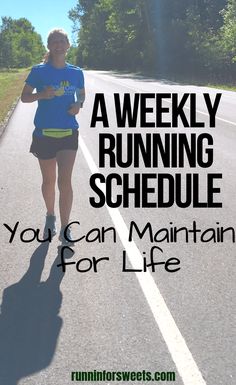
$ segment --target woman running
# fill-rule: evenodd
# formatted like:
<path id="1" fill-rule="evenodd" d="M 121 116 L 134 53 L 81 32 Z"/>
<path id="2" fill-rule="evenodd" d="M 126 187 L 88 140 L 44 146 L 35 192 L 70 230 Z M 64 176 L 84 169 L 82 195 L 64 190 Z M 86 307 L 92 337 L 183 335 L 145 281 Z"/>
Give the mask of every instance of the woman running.
<path id="1" fill-rule="evenodd" d="M 61 224 L 61 228 L 59 236 L 59 240 L 64 244 L 73 243 L 68 225 L 72 206 L 73 194 L 71 180 L 72 172 L 78 146 L 78 123 L 75 118 L 83 104 L 85 98 L 84 79 L 82 70 L 78 67 L 71 65 L 66 62 L 66 54 L 70 46 L 68 37 L 65 31 L 61 29 L 55 29 L 48 34 L 47 46 L 49 51 L 44 63 L 34 66 L 27 78 L 21 97 L 22 102 L 27 103 L 38 101 L 38 106 L 34 120 L 35 127 L 30 152 L 34 154 L 38 159 L 42 175 L 42 192 L 47 211 L 44 232 L 44 239 L 49 238 L 57 233 L 55 210 L 54 212 L 55 199 L 56 165 L 58 168 L 59 205 Z M 36 89 L 36 93 L 32 92 Z"/>

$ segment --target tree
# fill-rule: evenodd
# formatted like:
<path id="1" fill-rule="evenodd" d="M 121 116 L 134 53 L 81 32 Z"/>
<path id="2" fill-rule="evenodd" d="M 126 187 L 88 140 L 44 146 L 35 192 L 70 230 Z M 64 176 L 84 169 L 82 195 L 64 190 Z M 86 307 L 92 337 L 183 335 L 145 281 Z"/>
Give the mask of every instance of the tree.
<path id="1" fill-rule="evenodd" d="M 222 45 L 229 61 L 232 63 L 236 63 L 236 44 L 235 46 L 236 38 L 236 0 L 229 0 L 227 6 L 223 12 L 222 12 L 224 23 L 221 30 L 222 36 Z"/>
<path id="2" fill-rule="evenodd" d="M 105 0 L 89 1 L 84 0 L 78 2 L 75 8 L 68 14 L 76 26 L 80 25 L 78 37 L 79 54 L 78 58 L 82 64 L 96 68 L 100 67 L 105 68 L 135 69 L 150 65 L 153 61 L 151 55 L 153 48 L 151 41 L 151 31 L 148 19 L 147 5 L 145 0 Z"/>
<path id="3" fill-rule="evenodd" d="M 236 37 L 236 0 L 108 0 L 78 0 L 76 6 L 70 11 L 69 16 L 74 21 L 74 27 L 78 32 L 78 50 L 77 61 L 80 65 L 94 68 L 113 69 L 143 70 L 156 73 L 160 76 L 180 78 L 195 78 L 200 79 L 232 81 L 236 71 L 236 49 L 235 45 Z"/>
<path id="4" fill-rule="evenodd" d="M 22 18 L 14 20 L 10 17 L 2 17 L 2 23 L 0 29 L 0 67 L 26 67 L 38 62 L 41 61 L 43 55 L 45 51 L 42 41 L 41 36 L 35 32 L 34 28 L 30 22 L 26 18 Z"/>

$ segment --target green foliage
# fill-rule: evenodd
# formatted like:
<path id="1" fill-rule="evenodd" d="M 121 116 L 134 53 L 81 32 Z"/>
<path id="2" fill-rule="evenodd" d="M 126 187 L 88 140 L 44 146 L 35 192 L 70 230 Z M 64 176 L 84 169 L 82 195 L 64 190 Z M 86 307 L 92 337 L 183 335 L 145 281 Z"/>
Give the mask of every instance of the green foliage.
<path id="1" fill-rule="evenodd" d="M 76 65 L 77 58 L 78 52 L 78 48 L 74 46 L 71 46 L 68 52 L 66 57 L 66 61 L 74 65 Z"/>
<path id="2" fill-rule="evenodd" d="M 235 63 L 236 61 L 236 0 L 229 0 L 226 8 L 223 13 L 222 11 L 224 22 L 224 24 L 221 30 L 222 36 L 222 45 L 224 52 L 228 59 L 231 63 Z"/>
<path id="3" fill-rule="evenodd" d="M 128 68 L 137 69 L 141 67 L 150 66 L 150 52 L 152 49 L 150 28 L 147 24 L 147 8 L 145 0 L 107 0 L 89 1 L 78 1 L 76 7 L 72 9 L 69 15 L 76 25 L 80 25 L 80 29 L 78 39 L 78 61 L 80 65 L 84 65 L 95 68 L 120 68 L 124 69 Z"/>
<path id="4" fill-rule="evenodd" d="M 26 18 L 22 18 L 14 20 L 10 17 L 2 17 L 2 23 L 0 27 L 0 68 L 21 68 L 31 66 L 31 65 L 41 61 L 42 58 L 45 51 L 42 41 L 41 36 L 35 32 L 34 28 L 31 24 Z"/>
<path id="5" fill-rule="evenodd" d="M 70 11 L 69 16 L 74 23 L 74 27 L 78 32 L 78 42 L 77 61 L 79 65 L 93 68 L 139 70 L 143 70 L 165 76 L 189 77 L 221 81 L 219 80 L 230 81 L 235 77 L 236 55 L 236 0 L 116 0 L 78 0 L 76 6 Z"/>

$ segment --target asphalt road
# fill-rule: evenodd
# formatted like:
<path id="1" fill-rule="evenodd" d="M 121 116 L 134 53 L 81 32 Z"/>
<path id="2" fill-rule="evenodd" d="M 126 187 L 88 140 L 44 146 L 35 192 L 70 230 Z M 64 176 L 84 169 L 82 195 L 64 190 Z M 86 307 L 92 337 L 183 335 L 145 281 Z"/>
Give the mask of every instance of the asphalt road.
<path id="1" fill-rule="evenodd" d="M 133 243 L 127 241 L 127 232 L 133 220 L 141 230 L 149 221 L 154 232 L 172 226 L 192 228 L 193 220 L 202 231 L 218 227 L 235 227 L 236 210 L 235 195 L 236 153 L 236 93 L 188 85 L 184 86 L 135 76 L 95 71 L 85 71 L 87 97 L 86 102 L 79 116 L 81 145 L 76 161 L 73 177 L 74 193 L 74 202 L 71 220 L 80 222 L 80 226 L 73 226 L 74 234 L 87 237 L 76 243 L 70 262 L 86 259 L 78 264 L 81 270 L 88 267 L 92 258 L 108 258 L 97 265 L 99 271 L 77 272 L 75 264 L 67 265 L 65 275 L 58 266 L 61 256 L 58 239 L 54 238 L 49 246 L 36 241 L 26 242 L 32 235 L 32 231 L 23 231 L 28 228 L 43 229 L 45 212 L 40 190 L 41 178 L 36 158 L 28 153 L 36 106 L 19 102 L 0 141 L 0 160 L 1 219 L 0 242 L 1 263 L 0 274 L 0 383 L 6 385 L 66 385 L 71 383 L 71 371 L 93 371 L 176 372 L 176 385 L 234 385 L 236 381 L 236 320 L 235 245 L 229 232 L 225 234 L 224 242 L 185 242 L 184 237 L 179 237 L 177 242 L 151 242 L 147 234 L 141 239 L 135 234 Z M 89 196 L 98 199 L 89 182 L 91 174 L 97 172 L 108 176 L 111 172 L 119 174 L 128 173 L 132 184 L 134 174 L 153 173 L 199 173 L 200 199 L 207 199 L 206 173 L 222 173 L 222 180 L 217 180 L 216 186 L 222 188 L 215 201 L 223 203 L 223 208 L 192 208 L 180 208 L 175 204 L 169 208 L 151 207 L 147 208 L 135 207 L 131 197 L 128 208 L 119 207 L 111 210 L 106 207 L 95 208 L 90 205 Z M 122 151 L 126 153 L 126 133 L 184 133 L 210 133 L 214 140 L 214 161 L 210 169 L 184 167 L 169 168 L 145 168 L 141 161 L 138 168 L 110 168 L 106 157 L 106 168 L 99 168 L 99 133 L 123 133 L 124 141 Z M 179 98 L 185 93 L 197 94 L 197 120 L 205 123 L 205 128 L 183 128 L 181 121 L 176 129 L 139 128 L 139 120 L 136 128 L 117 128 L 113 93 L 129 93 L 132 97 L 136 93 L 177 93 Z M 125 253 L 127 269 L 136 269 L 145 256 L 150 263 L 149 253 L 153 246 L 162 248 L 163 253 L 156 247 L 153 252 L 155 261 L 165 261 L 170 258 L 179 258 L 180 270 L 174 273 L 167 272 L 162 265 L 155 265 L 155 272 L 122 272 L 123 258 Z M 96 93 L 104 93 L 109 124 L 105 130 L 99 122 L 95 128 L 89 127 Z M 223 93 L 216 117 L 216 128 L 209 128 L 209 118 L 202 93 L 209 93 L 213 101 L 216 93 Z M 10 244 L 10 233 L 3 224 L 7 224 L 12 228 L 19 222 L 14 239 Z M 163 106 L 171 111 L 162 119 L 170 121 L 172 109 L 171 99 L 166 99 Z M 113 185 L 113 199 L 122 192 L 122 187 Z M 108 379 L 97 383 L 115 384 L 126 383 L 117 379 L 113 382 Z M 146 105 L 155 111 L 155 100 L 150 98 Z M 114 228 L 107 231 L 104 240 L 98 241 L 103 229 Z M 156 191 L 156 180 L 149 180 L 148 186 Z M 148 112 L 147 121 L 155 121 L 154 112 Z M 147 196 L 155 203 L 157 193 L 152 192 Z M 186 102 L 185 114 L 189 118 L 189 103 Z M 144 379 L 132 383 L 146 383 Z M 181 190 L 184 195 L 184 184 Z"/>

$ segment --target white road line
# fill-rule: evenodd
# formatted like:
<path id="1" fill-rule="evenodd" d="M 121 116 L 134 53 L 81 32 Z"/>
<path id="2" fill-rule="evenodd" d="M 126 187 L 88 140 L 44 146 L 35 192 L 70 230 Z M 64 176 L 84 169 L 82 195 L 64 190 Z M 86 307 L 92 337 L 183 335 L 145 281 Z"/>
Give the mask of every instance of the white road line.
<path id="1" fill-rule="evenodd" d="M 185 341 L 178 328 L 152 276 L 149 272 L 136 272 L 136 276 L 152 312 L 158 327 L 161 332 L 166 344 L 184 385 L 206 385 L 206 384 L 192 355 L 187 346 Z M 140 268 L 143 264 L 143 258 L 139 250 L 134 241 L 130 242 L 128 240 L 128 229 L 118 209 L 106 206 L 128 256 L 133 269 Z M 80 147 L 89 167 L 91 173 L 98 173 L 99 171 L 82 137 L 80 135 L 79 144 L 80 142 Z M 99 188 L 104 191 L 104 186 L 100 183 Z"/>
<path id="2" fill-rule="evenodd" d="M 114 84 L 118 84 L 129 89 L 131 89 L 136 92 L 146 92 L 143 90 L 139 90 L 131 85 L 123 84 L 123 82 L 116 80 L 117 81 L 111 80 L 110 81 Z M 216 120 L 222 121 L 222 122 L 236 126 L 236 122 L 233 122 L 216 116 Z M 196 109 L 197 114 L 198 113 L 209 117 L 209 114 L 200 110 Z M 166 89 L 166 85 L 158 84 L 158 87 L 165 87 Z M 167 100 L 164 100 L 165 103 L 172 104 L 172 102 Z M 190 107 L 188 106 L 184 106 L 183 109 L 187 109 L 190 110 Z M 104 76 L 109 76 L 110 75 L 106 75 Z M 105 75 L 101 75 L 103 76 Z"/>

